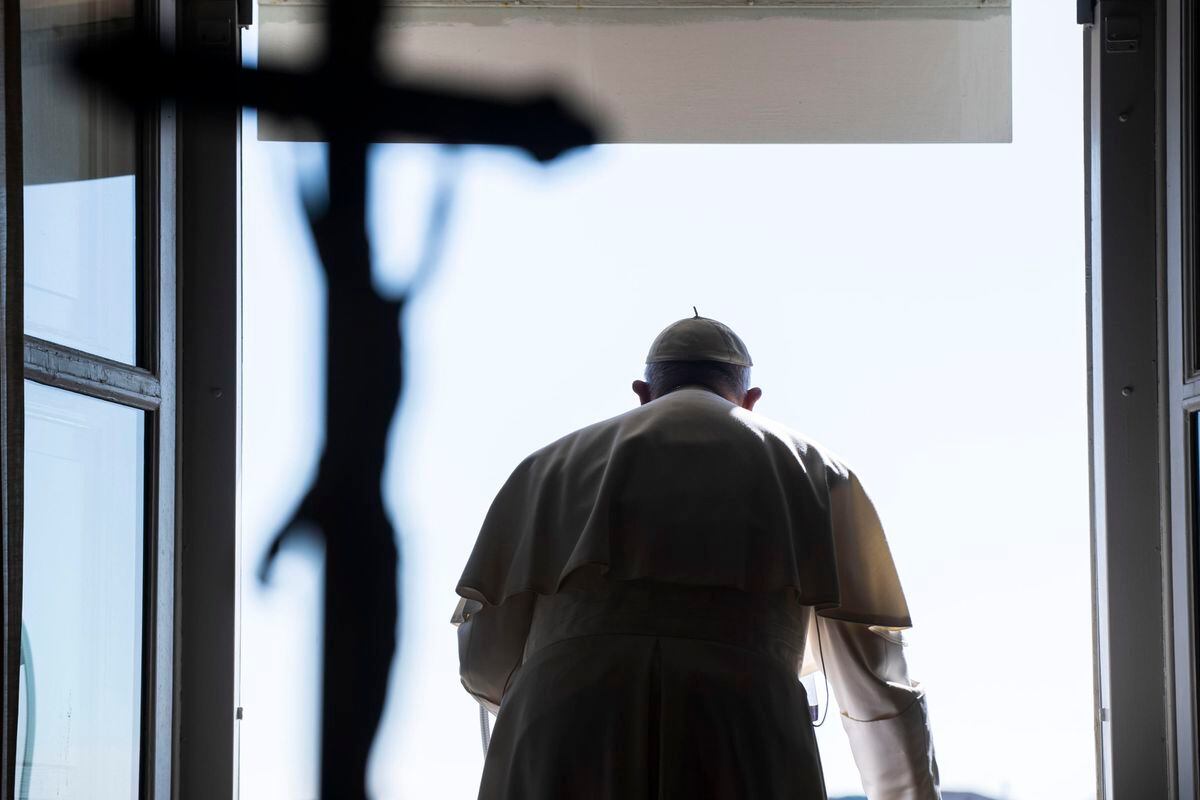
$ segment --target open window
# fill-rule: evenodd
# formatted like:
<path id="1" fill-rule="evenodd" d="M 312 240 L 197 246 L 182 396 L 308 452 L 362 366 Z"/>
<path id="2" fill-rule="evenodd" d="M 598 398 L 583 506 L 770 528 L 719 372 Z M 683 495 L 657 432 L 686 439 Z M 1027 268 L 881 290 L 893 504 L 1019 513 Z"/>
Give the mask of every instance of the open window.
<path id="1" fill-rule="evenodd" d="M 237 462 L 220 456 L 236 454 L 236 350 L 228 354 L 228 381 L 220 370 L 222 342 L 236 341 L 236 185 L 237 155 L 237 123 L 179 115 L 169 102 L 133 113 L 106 92 L 79 81 L 71 65 L 75 48 L 133 31 L 194 47 L 198 16 L 217 14 L 206 45 L 236 59 L 232 6 L 182 10 L 171 0 L 4 1 L 2 11 L 4 122 L 0 155 L 4 329 L 3 386 L 3 663 L 0 793 L 7 797 L 154 798 L 221 796 L 232 788 L 234 595 L 215 580 L 226 553 L 232 582 L 236 535 L 232 506 L 219 500 L 233 491 Z M 225 39 L 210 35 L 228 12 Z M 203 770 L 184 769 L 193 758 L 203 760 Z M 187 396 L 188 414 L 178 414 L 181 396 Z M 188 369 L 176 371 L 186 346 Z M 225 791 L 205 790 L 205 779 Z M 176 455 L 190 449 L 186 465 Z"/>
<path id="2" fill-rule="evenodd" d="M 174 258 L 160 247 L 158 231 L 170 219 L 174 166 L 160 161 L 163 131 L 159 114 L 135 115 L 99 90 L 79 84 L 69 67 L 72 49 L 153 23 L 154 9 L 123 2 L 51 3 L 29 0 L 5 4 L 6 18 L 20 25 L 6 30 L 6 72 L 5 101 L 21 134 L 9 140 L 6 180 L 7 223 L 20 229 L 4 264 L 11 279 L 7 313 L 24 315 L 13 321 L 23 377 L 20 400 L 12 393 L 9 422 L 25 434 L 6 443 L 22 449 L 21 467 L 9 471 L 8 575 L 16 577 L 5 597 L 12 634 L 19 647 L 19 670 L 7 685 L 9 745 L 17 750 L 12 790 L 17 797 L 61 796 L 153 797 L 168 791 L 172 726 L 174 491 Z"/>
<path id="3" fill-rule="evenodd" d="M 403 539 L 405 600 L 399 665 L 371 774 L 378 795 L 472 794 L 481 763 L 474 705 L 459 686 L 445 608 L 488 503 L 510 470 L 524 455 L 570 430 L 622 411 L 634 401 L 628 387 L 656 331 L 693 306 L 730 323 L 754 352 L 763 410 L 833 448 L 859 469 L 884 515 L 918 624 L 914 631 L 913 672 L 930 687 L 930 704 L 946 787 L 994 796 L 1087 796 L 1096 790 L 1087 491 L 1086 305 L 1079 37 L 1074 20 L 1048 9 L 656 9 L 655 15 L 711 14 L 708 25 L 756 26 L 759 13 L 777 14 L 807 36 L 805 49 L 839 57 L 815 60 L 803 70 L 722 69 L 731 86 L 779 79 L 773 88 L 807 98 L 857 65 L 857 88 L 843 85 L 845 107 L 823 118 L 843 126 L 836 133 L 806 127 L 806 116 L 749 121 L 711 94 L 712 121 L 688 117 L 694 95 L 712 91 L 715 76 L 683 61 L 642 63 L 632 48 L 627 69 L 659 84 L 653 124 L 665 126 L 655 135 L 613 123 L 616 142 L 546 170 L 486 148 L 450 155 L 411 144 L 380 145 L 372 159 L 376 285 L 397 292 L 422 253 L 425 214 L 446 169 L 458 173 L 458 196 L 442 265 L 417 303 L 406 336 L 412 378 L 383 490 Z M 245 124 L 247 308 L 261 307 L 286 285 L 289 299 L 268 318 L 245 318 L 244 508 L 246 553 L 260 552 L 315 468 L 321 347 L 319 272 L 311 259 L 294 188 L 306 184 L 305 160 L 322 156 L 303 132 L 263 117 Z M 311 592 L 320 562 L 288 556 L 287 570 L 264 586 L 243 583 L 242 788 L 257 797 L 302 795 L 313 790 L 314 770 L 291 770 L 315 745 L 315 706 L 297 712 L 293 698 L 315 696 L 319 630 Z M 411 11 L 418 22 L 388 30 L 386 53 L 422 53 L 422 38 L 521 31 L 559 13 L 581 63 L 611 64 L 599 44 L 673 35 L 669 24 L 639 27 L 638 10 L 486 9 L 493 26 L 445 21 L 477 12 L 452 6 Z M 911 78 L 921 125 L 989 98 L 1002 123 L 988 135 L 929 129 L 901 134 L 885 105 L 862 93 L 886 85 L 889 102 Z M 259 58 L 301 61 L 321 7 L 261 7 Z M 861 793 L 835 707 L 819 734 L 833 797 Z M 976 63 L 962 94 L 896 72 L 912 63 Z M 1047 653 L 1023 663 L 981 675 L 998 652 Z M 909 54 L 863 57 L 869 31 Z M 522 48 L 512 45 L 492 66 L 517 71 Z M 774 144 L 717 145 L 731 130 Z M 922 30 L 963 29 L 937 45 Z M 1013 702 L 996 703 L 995 682 L 1012 686 Z M 1025 62 L 1009 64 L 1009 26 Z M 449 59 L 409 66 L 437 76 Z M 602 96 L 604 69 L 583 96 Z M 444 24 L 425 29 L 421 15 L 436 13 Z"/>
<path id="4" fill-rule="evenodd" d="M 404 446 L 385 487 L 407 546 L 405 637 L 372 785 L 390 792 L 420 790 L 424 774 L 470 786 L 477 733 L 468 699 L 439 700 L 454 685 L 444 601 L 481 507 L 514 458 L 559 433 L 624 407 L 629 359 L 578 362 L 578 351 L 636 354 L 688 280 L 674 314 L 695 303 L 717 317 L 727 303 L 750 339 L 776 415 L 832 443 L 871 476 L 920 620 L 914 662 L 930 686 L 934 724 L 963 732 L 968 692 L 951 690 L 954 674 L 978 668 L 996 595 L 1015 598 L 1003 619 L 1024 646 L 1017 664 L 978 689 L 1013 688 L 999 715 L 1008 742 L 1033 743 L 1062 724 L 1061 740 L 1076 757 L 1033 749 L 1019 757 L 1041 765 L 1063 791 L 1095 785 L 1098 797 L 1195 797 L 1198 787 L 1195 13 L 1183 0 L 1080 0 L 1081 44 L 1052 3 L 1010 6 L 1007 0 L 553 3 L 415 2 L 395 6 L 381 46 L 393 70 L 499 86 L 525 86 L 553 79 L 606 121 L 614 145 L 540 174 L 499 153 L 465 155 L 453 234 L 444 266 L 416 312 L 410 350 L 416 386 L 395 437 Z M 135 26 L 235 63 L 246 2 L 2 0 L 0 789 L 9 798 L 98 785 L 123 797 L 256 797 L 274 774 L 260 749 L 262 730 L 308 702 L 314 627 L 256 639 L 273 617 L 302 621 L 311 564 L 282 570 L 270 595 L 241 579 L 299 484 L 314 445 L 315 312 L 321 301 L 304 246 L 284 257 L 264 242 L 303 243 L 291 158 L 313 155 L 312 133 L 289 120 L 259 118 L 240 163 L 240 116 L 180 113 L 167 104 L 139 120 L 66 83 L 59 47 Z M 402 284 L 442 155 L 413 145 L 380 145 L 374 157 L 380 285 Z M 258 8 L 259 57 L 301 65 L 313 56 L 322 3 L 263 1 Z M 878 459 L 880 442 L 938 411 L 944 435 L 903 470 Z M 533 354 L 554 407 L 570 414 L 530 416 L 503 353 Z M 947 766 L 993 795 L 1006 790 L 1000 774 L 975 773 L 967 733 L 938 742 Z M 298 763 L 312 763 L 303 719 L 275 742 L 291 788 L 306 789 Z M 240 382 L 246 385 L 246 479 L 274 482 L 242 499 L 247 531 L 238 539 Z M 919 544 L 931 520 L 978 536 L 942 549 L 937 575 Z M 64 686 L 79 694 L 73 750 L 51 764 L 46 754 L 61 742 Z M 256 671 L 266 643 L 297 657 L 273 684 Z M 1084 117 L 1057 151 L 1039 150 L 1047 121 Z M 948 471 L 947 492 L 935 510 L 913 501 L 930 490 L 913 476 Z M 983 539 L 1024 547 L 1020 566 L 967 548 Z M 262 454 L 266 435 L 288 436 L 291 476 Z M 1089 441 L 1092 485 L 1090 559 L 1081 508 Z M 971 648 L 964 654 L 922 660 L 935 636 Z M 1016 449 L 1043 456 L 1054 441 L 1068 457 L 1027 459 L 1018 493 Z M 247 197 L 245 294 L 241 291 L 240 197 Z M 69 667 L 89 657 L 103 686 L 81 683 Z M 824 395 L 793 377 L 814 374 L 842 394 Z M 971 486 L 991 452 L 992 486 Z M 268 308 L 280 321 L 269 337 L 259 324 Z M 836 727 L 822 745 L 838 759 Z"/>

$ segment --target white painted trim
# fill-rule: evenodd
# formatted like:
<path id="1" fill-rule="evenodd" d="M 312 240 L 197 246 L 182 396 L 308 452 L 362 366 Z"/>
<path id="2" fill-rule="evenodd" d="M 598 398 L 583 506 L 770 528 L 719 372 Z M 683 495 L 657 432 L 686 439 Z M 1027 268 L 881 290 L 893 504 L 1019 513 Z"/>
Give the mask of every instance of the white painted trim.
<path id="1" fill-rule="evenodd" d="M 391 9 L 378 38 L 387 73 L 508 93 L 537 92 L 554 86 L 590 117 L 601 121 L 602 141 L 644 143 L 844 143 L 1011 142 L 1011 13 L 1009 8 L 922 10 L 845 8 L 837 11 L 765 5 L 782 0 L 755 0 L 757 6 L 693 7 L 487 7 L 472 5 Z M 260 65 L 304 70 L 321 53 L 325 14 L 319 6 L 273 5 L 260 8 Z M 305 139 L 314 133 L 263 115 L 258 133 L 265 140 Z M 528 0 L 549 4 L 564 0 Z M 613 3 L 628 0 L 582 0 Z"/>
<path id="2" fill-rule="evenodd" d="M 389 8 L 606 8 L 670 9 L 752 7 L 771 7 L 822 10 L 856 9 L 902 9 L 906 10 L 971 9 L 986 11 L 1011 8 L 1011 0 L 580 0 L 574 3 L 567 0 L 383 0 L 382 5 Z M 300 7 L 326 7 L 330 0 L 260 0 L 259 6 Z"/>

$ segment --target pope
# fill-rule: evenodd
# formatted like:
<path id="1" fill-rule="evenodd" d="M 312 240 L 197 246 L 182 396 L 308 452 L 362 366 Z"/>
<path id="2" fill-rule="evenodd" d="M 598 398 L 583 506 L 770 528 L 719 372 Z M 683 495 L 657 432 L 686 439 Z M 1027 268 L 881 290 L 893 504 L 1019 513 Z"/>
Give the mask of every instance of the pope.
<path id="1" fill-rule="evenodd" d="M 855 473 L 827 450 L 753 410 L 763 392 L 750 384 L 751 357 L 744 343 L 727 325 L 697 315 L 668 326 L 649 347 L 644 378 L 633 383 L 639 407 L 569 434 L 532 454 L 517 467 L 494 499 L 457 587 L 460 678 L 467 691 L 498 716 L 481 781 L 479 800 L 823 800 L 826 795 L 808 696 L 799 677 L 821 669 L 837 697 L 846 733 L 869 800 L 937 800 L 938 776 L 924 691 L 908 674 L 902 632 L 913 624 L 878 514 Z"/>

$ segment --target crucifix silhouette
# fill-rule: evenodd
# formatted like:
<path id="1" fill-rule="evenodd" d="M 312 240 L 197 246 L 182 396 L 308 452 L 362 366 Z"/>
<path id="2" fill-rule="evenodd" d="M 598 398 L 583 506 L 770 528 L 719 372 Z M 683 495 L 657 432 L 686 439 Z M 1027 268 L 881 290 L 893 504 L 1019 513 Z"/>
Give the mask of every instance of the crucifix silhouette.
<path id="1" fill-rule="evenodd" d="M 551 94 L 507 100 L 464 91 L 383 79 L 377 55 L 380 0 L 331 0 L 323 63 L 307 73 L 247 69 L 193 52 L 172 53 L 142 38 L 114 41 L 79 53 L 78 68 L 133 104 L 145 107 L 165 98 L 216 108 L 244 106 L 313 121 L 328 142 L 328 203 L 324 209 L 309 208 L 309 221 L 327 282 L 327 352 L 325 440 L 317 478 L 264 557 L 260 574 L 265 579 L 274 556 L 297 531 L 315 532 L 325 543 L 325 577 L 320 776 L 320 797 L 324 800 L 366 798 L 366 763 L 386 700 L 388 676 L 396 646 L 399 550 L 380 495 L 387 433 L 404 387 L 402 334 L 403 313 L 423 270 L 398 298 L 382 298 L 372 287 L 370 248 L 366 230 L 368 146 L 388 133 L 450 144 L 491 144 L 518 147 L 539 161 L 550 161 L 570 149 L 595 143 L 594 129 Z M 445 206 L 434 209 L 434 220 L 445 215 Z"/>

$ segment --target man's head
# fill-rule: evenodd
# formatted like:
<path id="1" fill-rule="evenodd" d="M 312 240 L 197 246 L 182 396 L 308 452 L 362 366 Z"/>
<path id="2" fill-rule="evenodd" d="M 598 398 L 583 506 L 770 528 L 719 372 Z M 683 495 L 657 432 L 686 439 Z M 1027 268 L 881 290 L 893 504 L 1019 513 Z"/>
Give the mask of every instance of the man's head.
<path id="1" fill-rule="evenodd" d="M 750 386 L 750 368 L 753 362 L 743 341 L 729 328 L 716 320 L 700 317 L 697 313 L 694 317 L 678 321 L 664 329 L 653 342 L 646 360 L 645 380 L 634 381 L 633 390 L 644 404 L 684 386 L 697 386 L 705 388 L 747 409 L 752 409 L 762 393 L 760 388 Z"/>

